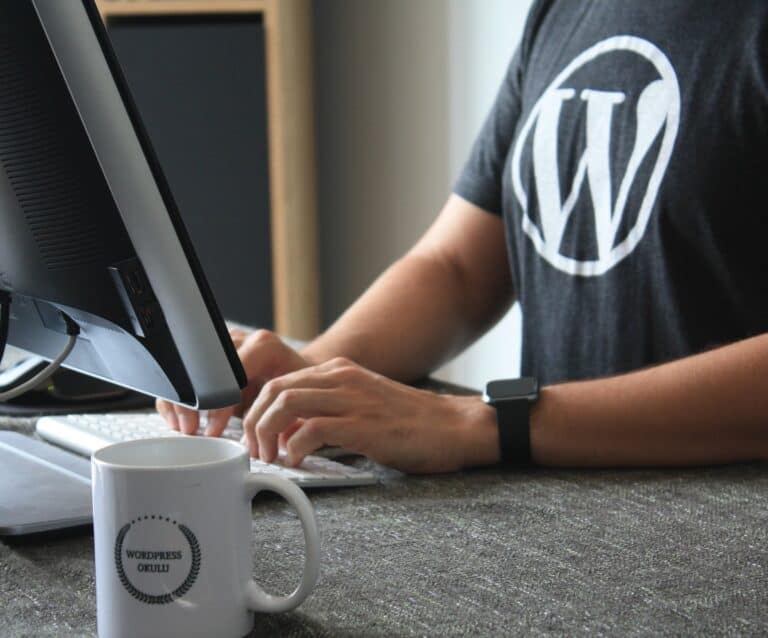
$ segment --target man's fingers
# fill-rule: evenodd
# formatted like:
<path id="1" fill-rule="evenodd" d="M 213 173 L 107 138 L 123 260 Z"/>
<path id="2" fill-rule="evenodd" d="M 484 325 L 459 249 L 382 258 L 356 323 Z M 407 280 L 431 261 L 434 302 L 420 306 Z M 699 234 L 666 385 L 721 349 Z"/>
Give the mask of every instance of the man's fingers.
<path id="1" fill-rule="evenodd" d="M 244 424 L 248 431 L 254 431 L 260 453 L 260 458 L 266 462 L 272 462 L 277 454 L 277 440 L 280 433 L 290 427 L 298 419 L 305 419 L 321 416 L 335 416 L 345 403 L 340 390 L 320 389 L 292 389 L 281 392 L 257 421 L 252 414 L 256 409 L 255 403 Z"/>
<path id="2" fill-rule="evenodd" d="M 344 446 L 347 438 L 346 433 L 349 426 L 348 420 L 340 418 L 317 417 L 305 420 L 288 439 L 286 447 L 287 455 L 287 463 L 292 466 L 300 464 L 304 457 L 319 449 L 325 445 Z"/>
<path id="3" fill-rule="evenodd" d="M 196 433 L 199 426 L 199 413 L 194 410 L 173 404 L 167 401 L 161 400 L 156 400 L 156 408 L 158 412 L 169 424 L 172 429 L 187 434 L 192 434 Z"/>
<path id="4" fill-rule="evenodd" d="M 156 407 L 157 411 L 169 425 L 172 429 L 178 431 L 180 427 L 173 405 L 169 402 L 164 400 L 158 399 L 156 402 Z"/>
<path id="5" fill-rule="evenodd" d="M 296 420 L 294 424 L 290 426 L 279 434 L 278 439 L 278 447 L 281 449 L 286 449 L 288 441 L 293 434 L 303 425 L 304 421 L 302 420 Z"/>
<path id="6" fill-rule="evenodd" d="M 349 377 L 344 370 L 336 368 L 328 364 L 301 369 L 271 380 L 263 386 L 245 418 L 243 427 L 252 429 L 259 421 L 270 406 L 286 391 L 305 389 L 329 389 L 341 387 Z"/>
<path id="7" fill-rule="evenodd" d="M 173 405 L 179 425 L 182 433 L 191 435 L 196 433 L 199 427 L 200 416 L 198 411 L 177 405 Z"/>
<path id="8" fill-rule="evenodd" d="M 243 395 L 241 406 L 248 406 L 250 402 L 254 401 L 247 411 L 243 423 L 246 441 L 252 455 L 257 455 L 261 449 L 263 459 L 265 450 L 261 448 L 255 432 L 255 426 L 269 407 L 287 387 L 308 387 L 330 388 L 339 385 L 339 371 L 330 372 L 329 368 L 353 366 L 350 362 L 342 359 L 334 360 L 313 368 L 308 367 L 308 362 L 296 352 L 286 345 L 273 333 L 263 330 L 257 330 L 249 335 L 237 350 L 249 381 L 248 389 Z M 332 374 L 329 378 L 320 378 L 322 373 Z M 276 448 L 276 444 L 269 447 L 270 451 Z"/>
<path id="9" fill-rule="evenodd" d="M 234 415 L 235 410 L 234 406 L 229 408 L 226 408 L 208 411 L 207 422 L 205 433 L 206 436 L 217 437 L 226 429 L 230 418 Z"/>
<path id="10" fill-rule="evenodd" d="M 346 359 L 338 358 L 310 368 L 303 368 L 273 379 L 265 384 L 244 419 L 243 425 L 251 454 L 255 456 L 258 448 L 260 458 L 271 462 L 277 453 L 276 436 L 287 427 L 286 422 L 291 420 L 287 412 L 280 421 L 266 430 L 270 433 L 261 440 L 256 432 L 256 427 L 263 419 L 266 413 L 278 400 L 286 402 L 285 393 L 309 389 L 319 389 L 330 390 L 351 384 L 357 375 L 356 366 Z M 334 403 L 330 402 L 316 408 L 321 411 L 313 413 L 306 407 L 307 414 L 298 413 L 293 416 L 294 419 L 327 415 L 328 406 Z"/>

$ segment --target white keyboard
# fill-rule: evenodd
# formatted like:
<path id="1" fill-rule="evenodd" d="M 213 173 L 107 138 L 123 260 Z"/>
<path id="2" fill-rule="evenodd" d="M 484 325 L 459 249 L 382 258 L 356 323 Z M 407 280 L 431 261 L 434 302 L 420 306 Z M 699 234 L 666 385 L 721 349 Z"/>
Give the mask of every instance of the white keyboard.
<path id="1" fill-rule="evenodd" d="M 41 417 L 36 423 L 36 432 L 46 440 L 86 456 L 107 445 L 122 441 L 173 436 L 187 436 L 171 429 L 158 414 L 118 413 L 54 416 Z M 250 459 L 251 472 L 274 475 L 289 479 L 301 487 L 340 487 L 375 484 L 377 480 L 374 474 L 342 463 L 318 456 L 307 456 L 299 467 L 287 467 L 280 463 L 284 456 L 282 451 L 276 463 L 268 464 L 256 459 Z M 232 417 L 222 436 L 239 442 L 242 436 L 242 421 Z M 204 421 L 200 431 L 204 431 Z"/>

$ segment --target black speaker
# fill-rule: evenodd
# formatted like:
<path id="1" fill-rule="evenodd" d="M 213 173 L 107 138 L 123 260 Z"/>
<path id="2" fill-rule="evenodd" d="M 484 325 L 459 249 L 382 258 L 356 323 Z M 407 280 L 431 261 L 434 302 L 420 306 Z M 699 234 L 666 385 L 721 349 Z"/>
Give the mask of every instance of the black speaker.
<path id="1" fill-rule="evenodd" d="M 263 23 L 258 15 L 211 15 L 111 18 L 107 26 L 112 43 L 205 272 L 225 318 L 260 327 L 274 327 L 271 255 L 265 53 Z"/>

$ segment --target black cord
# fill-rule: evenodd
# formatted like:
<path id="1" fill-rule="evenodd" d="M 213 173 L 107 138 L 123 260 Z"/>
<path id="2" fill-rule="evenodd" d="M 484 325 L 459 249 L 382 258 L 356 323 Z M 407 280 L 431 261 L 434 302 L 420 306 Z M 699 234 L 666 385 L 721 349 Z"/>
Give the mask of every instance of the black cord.
<path id="1" fill-rule="evenodd" d="M 11 296 L 7 291 L 0 290 L 0 363 L 4 355 L 4 354 L 8 336 L 10 320 L 10 312 Z"/>
<path id="2" fill-rule="evenodd" d="M 80 334 L 80 329 L 78 324 L 70 317 L 65 312 L 60 312 L 61 315 L 67 327 L 66 330 L 66 334 L 70 336 L 76 336 Z"/>
<path id="3" fill-rule="evenodd" d="M 73 319 L 64 313 L 61 313 L 62 317 L 66 324 L 68 337 L 66 345 L 59 355 L 54 359 L 42 370 L 31 378 L 8 390 L 0 392 L 0 402 L 6 402 L 16 398 L 33 389 L 45 381 L 57 371 L 72 351 L 76 345 L 78 335 L 80 331 L 79 327 Z"/>

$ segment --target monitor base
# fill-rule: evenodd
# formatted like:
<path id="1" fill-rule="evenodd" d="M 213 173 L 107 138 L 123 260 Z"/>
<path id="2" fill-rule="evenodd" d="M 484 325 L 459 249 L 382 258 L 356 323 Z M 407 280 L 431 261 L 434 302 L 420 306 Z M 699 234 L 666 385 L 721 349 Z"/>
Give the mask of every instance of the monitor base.
<path id="1" fill-rule="evenodd" d="M 148 396 L 118 387 L 112 384 L 69 370 L 62 368 L 40 386 L 16 398 L 6 402 L 0 402 L 0 415 L 28 417 L 74 413 L 91 413 L 147 409 L 154 405 L 154 399 Z M 48 362 L 37 357 L 32 357 L 22 360 L 0 374 L 0 390 L 17 386 L 35 375 Z"/>

